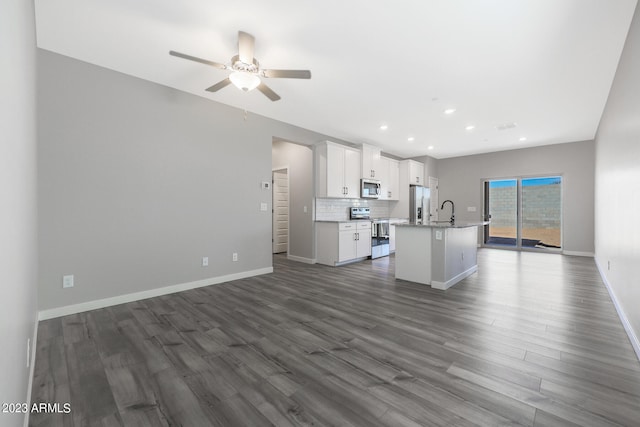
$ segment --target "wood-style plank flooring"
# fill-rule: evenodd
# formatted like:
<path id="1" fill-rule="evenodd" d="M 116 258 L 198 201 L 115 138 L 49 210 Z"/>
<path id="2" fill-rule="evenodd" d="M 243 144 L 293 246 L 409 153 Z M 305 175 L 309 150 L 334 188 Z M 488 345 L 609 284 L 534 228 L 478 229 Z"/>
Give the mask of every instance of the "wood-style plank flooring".
<path id="1" fill-rule="evenodd" d="M 521 425 L 530 426 L 640 426 L 640 365 L 591 258 L 483 249 L 479 251 L 479 272 L 445 292 L 394 279 L 393 256 L 337 268 L 291 262 L 281 255 L 273 257 L 275 273 L 40 322 L 32 402 L 71 403 L 71 414 L 31 414 L 31 426 L 269 426 L 473 426 Z"/>

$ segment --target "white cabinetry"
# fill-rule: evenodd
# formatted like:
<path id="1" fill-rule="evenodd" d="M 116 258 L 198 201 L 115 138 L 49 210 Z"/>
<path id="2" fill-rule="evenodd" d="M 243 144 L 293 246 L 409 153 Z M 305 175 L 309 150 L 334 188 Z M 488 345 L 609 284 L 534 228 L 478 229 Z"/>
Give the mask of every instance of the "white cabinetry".
<path id="1" fill-rule="evenodd" d="M 330 222 L 316 222 L 316 238 L 317 246 L 316 261 L 321 264 L 335 266 L 371 256 L 371 221 L 351 221 L 342 223 Z"/>
<path id="2" fill-rule="evenodd" d="M 390 185 L 389 176 L 389 159 L 385 157 L 381 157 L 380 159 L 378 171 L 378 178 L 381 183 L 380 191 L 379 200 L 389 200 L 389 183 Z"/>
<path id="3" fill-rule="evenodd" d="M 388 196 L 388 200 L 399 200 L 400 174 L 399 161 L 391 159 L 387 159 L 389 166 L 389 177 Z"/>
<path id="4" fill-rule="evenodd" d="M 379 199 L 382 200 L 398 200 L 399 196 L 399 161 L 385 157 L 380 157 L 380 169 L 381 193 Z"/>
<path id="5" fill-rule="evenodd" d="M 405 160 L 401 162 L 401 174 L 405 173 L 408 180 L 409 185 L 415 185 L 424 186 L 425 181 L 424 178 L 424 164 L 413 160 Z"/>
<path id="6" fill-rule="evenodd" d="M 382 165 L 381 162 L 381 151 L 379 148 L 365 144 L 362 144 L 362 178 L 366 178 L 382 180 L 381 170 L 380 169 Z"/>
<path id="7" fill-rule="evenodd" d="M 316 193 L 317 197 L 356 198 L 360 198 L 360 185 L 361 155 L 359 150 L 327 141 L 316 146 L 316 161 L 318 178 L 317 182 Z"/>

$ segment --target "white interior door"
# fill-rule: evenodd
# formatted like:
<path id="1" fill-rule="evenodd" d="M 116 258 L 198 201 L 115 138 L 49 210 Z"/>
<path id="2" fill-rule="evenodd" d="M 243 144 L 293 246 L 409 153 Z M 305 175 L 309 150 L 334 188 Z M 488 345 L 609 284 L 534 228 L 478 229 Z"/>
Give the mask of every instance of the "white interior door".
<path id="1" fill-rule="evenodd" d="M 429 176 L 428 179 L 428 184 L 430 191 L 430 202 L 429 213 L 431 214 L 430 221 L 438 221 L 439 203 L 439 199 L 438 178 L 433 177 Z"/>
<path id="2" fill-rule="evenodd" d="M 289 233 L 289 182 L 287 169 L 273 171 L 272 176 L 273 185 L 272 190 L 273 199 L 272 203 L 273 209 L 273 222 L 272 231 L 273 253 L 280 253 L 288 251 Z"/>

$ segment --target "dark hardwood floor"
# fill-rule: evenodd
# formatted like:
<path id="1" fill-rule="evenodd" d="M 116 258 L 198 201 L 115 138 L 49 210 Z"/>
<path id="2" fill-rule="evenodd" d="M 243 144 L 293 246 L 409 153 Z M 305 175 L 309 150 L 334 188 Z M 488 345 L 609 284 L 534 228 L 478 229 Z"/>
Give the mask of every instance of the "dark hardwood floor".
<path id="1" fill-rule="evenodd" d="M 71 403 L 71 414 L 31 414 L 31 426 L 264 426 L 331 425 L 342 426 L 470 426 L 474 425 L 583 426 L 640 426 L 640 366 L 592 259 L 546 254 L 480 249 L 478 272 L 445 292 L 394 279 L 393 256 L 337 268 L 291 262 L 281 255 L 273 257 L 275 273 L 40 322 L 32 402 Z"/>

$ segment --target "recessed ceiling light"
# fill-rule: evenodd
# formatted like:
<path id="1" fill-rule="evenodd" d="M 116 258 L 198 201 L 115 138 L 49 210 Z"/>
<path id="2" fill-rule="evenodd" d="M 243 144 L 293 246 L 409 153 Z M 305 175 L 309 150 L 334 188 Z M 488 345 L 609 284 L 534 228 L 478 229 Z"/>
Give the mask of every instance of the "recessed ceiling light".
<path id="1" fill-rule="evenodd" d="M 520 137 L 519 140 L 520 141 L 522 142 L 527 140 L 527 138 L 525 137 Z"/>
<path id="2" fill-rule="evenodd" d="M 433 150 L 434 148 L 434 146 L 428 146 L 427 149 L 429 150 Z"/>
<path id="3" fill-rule="evenodd" d="M 413 137 L 409 137 L 408 140 L 410 142 L 412 142 L 416 139 Z"/>
<path id="4" fill-rule="evenodd" d="M 467 125 L 465 128 L 465 130 L 470 131 L 476 128 L 475 127 L 474 125 Z"/>
<path id="5" fill-rule="evenodd" d="M 388 125 L 384 124 L 380 126 L 380 130 L 386 130 L 388 129 Z"/>
<path id="6" fill-rule="evenodd" d="M 449 108 L 444 110 L 444 114 L 445 114 L 449 115 L 454 113 L 457 110 L 454 108 Z"/>

